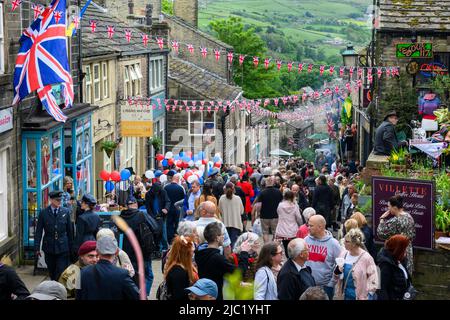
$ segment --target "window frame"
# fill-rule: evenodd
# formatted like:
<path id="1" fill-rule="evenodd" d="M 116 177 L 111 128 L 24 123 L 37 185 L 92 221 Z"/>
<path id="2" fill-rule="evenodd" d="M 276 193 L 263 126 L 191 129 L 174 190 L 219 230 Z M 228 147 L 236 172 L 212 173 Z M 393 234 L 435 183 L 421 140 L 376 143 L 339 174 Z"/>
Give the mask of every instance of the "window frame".
<path id="1" fill-rule="evenodd" d="M 200 121 L 196 120 L 195 121 L 191 121 L 191 112 L 188 112 L 188 126 L 189 136 L 215 136 L 217 127 L 216 124 L 217 119 L 217 115 L 215 111 L 210 111 L 213 115 L 213 121 L 204 121 L 204 114 L 209 112 L 207 111 L 198 111 L 196 112 L 201 112 L 201 119 Z M 213 123 L 214 125 L 214 129 L 212 133 L 205 134 L 204 132 L 205 124 L 207 123 Z M 191 130 L 191 124 L 201 124 L 201 133 L 192 133 Z"/>
<path id="2" fill-rule="evenodd" d="M 93 64 L 93 73 L 92 71 L 93 78 L 92 83 L 93 81 L 94 100 L 95 102 L 101 100 L 102 93 L 101 90 L 101 68 L 100 63 L 97 63 Z M 98 77 L 96 80 L 95 75 L 95 68 L 98 67 Z M 96 84 L 98 84 L 98 99 L 96 96 Z"/>
<path id="3" fill-rule="evenodd" d="M 160 56 L 158 57 L 154 57 L 150 59 L 150 65 L 149 74 L 148 78 L 150 83 L 150 87 L 151 91 L 159 91 L 164 89 L 164 80 L 163 76 L 164 74 L 163 67 L 164 57 Z"/>
<path id="4" fill-rule="evenodd" d="M 131 92 L 131 88 L 129 87 L 130 83 L 130 78 L 129 73 L 128 66 L 124 66 L 124 99 L 126 99 L 130 96 Z"/>
<path id="5" fill-rule="evenodd" d="M 109 86 L 108 79 L 109 73 L 108 62 L 102 62 L 101 71 L 102 87 L 103 99 L 105 99 L 109 98 Z"/>
<path id="6" fill-rule="evenodd" d="M 85 98 L 85 102 L 90 103 L 92 102 L 92 80 L 91 65 L 86 65 L 85 68 L 85 87 L 86 91 Z M 88 82 L 88 78 L 89 76 L 89 80 Z"/>

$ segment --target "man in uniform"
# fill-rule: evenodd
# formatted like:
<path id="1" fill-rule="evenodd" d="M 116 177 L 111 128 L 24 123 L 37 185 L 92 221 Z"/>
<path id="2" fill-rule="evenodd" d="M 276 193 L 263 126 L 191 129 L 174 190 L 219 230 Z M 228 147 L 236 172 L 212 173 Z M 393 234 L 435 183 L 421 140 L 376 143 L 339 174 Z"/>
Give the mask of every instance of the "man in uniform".
<path id="1" fill-rule="evenodd" d="M 70 265 L 62 274 L 59 279 L 59 282 L 64 285 L 67 291 L 67 295 L 68 299 L 75 299 L 75 295 L 76 285 L 80 276 L 81 269 L 89 265 L 97 264 L 98 256 L 96 249 L 96 241 L 85 241 L 80 247 L 78 251 L 78 255 L 79 257 L 76 263 Z"/>
<path id="2" fill-rule="evenodd" d="M 40 247 L 43 230 L 44 234 L 42 244 L 42 250 L 45 255 L 45 259 L 51 280 L 57 281 L 60 275 L 67 267 L 70 263 L 70 250 L 73 244 L 73 227 L 69 210 L 61 206 L 62 191 L 52 191 L 49 195 L 51 204 L 46 208 L 41 210 L 38 219 L 35 237 L 35 253 L 40 257 Z"/>

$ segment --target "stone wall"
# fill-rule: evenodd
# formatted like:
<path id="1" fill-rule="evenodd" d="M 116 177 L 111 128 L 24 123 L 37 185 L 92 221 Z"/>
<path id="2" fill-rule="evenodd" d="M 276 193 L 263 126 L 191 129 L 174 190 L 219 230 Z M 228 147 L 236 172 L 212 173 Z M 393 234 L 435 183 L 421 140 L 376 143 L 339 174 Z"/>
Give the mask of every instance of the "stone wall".
<path id="1" fill-rule="evenodd" d="M 174 14 L 176 16 L 182 19 L 187 23 L 197 28 L 198 26 L 198 0 L 174 0 L 173 4 Z"/>

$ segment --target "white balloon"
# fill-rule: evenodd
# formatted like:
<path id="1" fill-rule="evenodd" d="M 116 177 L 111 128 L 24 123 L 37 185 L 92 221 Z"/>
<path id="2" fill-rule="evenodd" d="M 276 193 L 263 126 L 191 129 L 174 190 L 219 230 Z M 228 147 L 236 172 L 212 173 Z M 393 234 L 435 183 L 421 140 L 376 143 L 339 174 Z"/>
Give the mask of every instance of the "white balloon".
<path id="1" fill-rule="evenodd" d="M 189 184 L 190 183 L 191 184 L 192 182 L 198 180 L 198 177 L 196 175 L 193 175 L 189 176 L 187 180 Z"/>
<path id="2" fill-rule="evenodd" d="M 164 174 L 159 177 L 161 178 L 159 178 L 161 183 L 168 181 L 167 180 L 167 175 Z"/>
<path id="3" fill-rule="evenodd" d="M 189 166 L 192 167 L 194 166 L 194 161 L 192 160 L 191 159 L 188 163 Z"/>
<path id="4" fill-rule="evenodd" d="M 180 173 L 183 178 L 186 172 L 186 170 L 182 170 Z"/>
<path id="5" fill-rule="evenodd" d="M 153 171 L 149 170 L 145 172 L 145 177 L 149 179 L 153 179 L 155 177 Z"/>
<path id="6" fill-rule="evenodd" d="M 201 178 L 204 174 L 204 171 L 199 171 L 198 173 Z"/>
<path id="7" fill-rule="evenodd" d="M 166 159 L 170 159 L 173 158 L 173 153 L 169 151 L 169 152 L 166 153 L 165 157 Z"/>
<path id="8" fill-rule="evenodd" d="M 196 166 L 199 167 L 202 165 L 202 161 L 200 160 L 199 160 L 195 162 Z"/>
<path id="9" fill-rule="evenodd" d="M 215 156 L 216 157 L 220 157 L 221 156 L 220 153 L 216 153 Z"/>

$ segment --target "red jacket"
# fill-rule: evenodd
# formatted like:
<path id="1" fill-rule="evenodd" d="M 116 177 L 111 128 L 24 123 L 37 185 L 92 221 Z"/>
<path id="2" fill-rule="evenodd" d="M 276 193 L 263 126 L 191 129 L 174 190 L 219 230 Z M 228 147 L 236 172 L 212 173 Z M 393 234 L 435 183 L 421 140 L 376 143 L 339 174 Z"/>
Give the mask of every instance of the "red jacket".
<path id="1" fill-rule="evenodd" d="M 254 196 L 254 191 L 252 186 L 251 183 L 247 182 L 239 182 L 237 185 L 242 189 L 246 196 L 245 212 L 247 213 L 251 213 L 252 210 L 251 205 L 250 198 Z"/>

